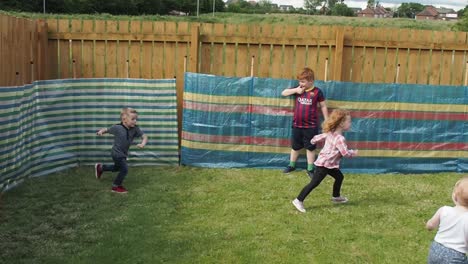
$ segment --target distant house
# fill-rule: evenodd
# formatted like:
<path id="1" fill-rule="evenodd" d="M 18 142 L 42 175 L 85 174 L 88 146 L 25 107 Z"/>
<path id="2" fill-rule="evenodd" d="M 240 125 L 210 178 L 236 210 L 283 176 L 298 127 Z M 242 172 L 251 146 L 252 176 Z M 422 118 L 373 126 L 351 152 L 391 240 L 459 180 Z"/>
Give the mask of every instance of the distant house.
<path id="1" fill-rule="evenodd" d="M 169 13 L 169 15 L 176 16 L 186 16 L 190 15 L 188 13 L 176 10 L 171 10 Z"/>
<path id="2" fill-rule="evenodd" d="M 295 10 L 294 6 L 290 5 L 280 5 L 279 8 L 279 10 L 284 12 L 291 11 Z"/>
<path id="3" fill-rule="evenodd" d="M 357 13 L 357 16 L 360 17 L 367 17 L 372 18 L 370 17 L 377 18 L 389 18 L 393 17 L 393 12 L 390 11 L 379 5 L 374 8 L 367 7 L 367 8 Z"/>
<path id="4" fill-rule="evenodd" d="M 424 10 L 417 14 L 416 13 L 415 19 L 420 20 L 457 20 L 458 16 L 457 12 L 452 9 L 444 8 L 445 7 L 436 8 L 432 5 L 428 5 L 427 7 L 426 5 Z"/>
<path id="5" fill-rule="evenodd" d="M 356 7 L 350 7 L 350 9 L 355 13 L 353 14 L 358 15 L 358 13 L 362 11 L 362 8 Z"/>
<path id="6" fill-rule="evenodd" d="M 239 2 L 239 0 L 229 0 L 224 4 L 227 6 L 232 5 L 230 4 L 235 4 Z"/>

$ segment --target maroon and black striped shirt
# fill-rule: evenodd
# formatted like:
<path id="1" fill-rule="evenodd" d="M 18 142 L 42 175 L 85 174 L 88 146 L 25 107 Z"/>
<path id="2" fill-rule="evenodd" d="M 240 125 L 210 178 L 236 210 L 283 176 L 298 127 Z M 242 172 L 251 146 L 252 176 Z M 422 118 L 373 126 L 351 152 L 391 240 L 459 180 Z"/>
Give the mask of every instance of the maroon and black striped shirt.
<path id="1" fill-rule="evenodd" d="M 295 94 L 294 118 L 293 119 L 293 127 L 300 128 L 314 128 L 319 127 L 318 103 L 325 100 L 323 93 L 318 87 L 314 87 L 311 91 L 305 92 L 301 94 Z"/>

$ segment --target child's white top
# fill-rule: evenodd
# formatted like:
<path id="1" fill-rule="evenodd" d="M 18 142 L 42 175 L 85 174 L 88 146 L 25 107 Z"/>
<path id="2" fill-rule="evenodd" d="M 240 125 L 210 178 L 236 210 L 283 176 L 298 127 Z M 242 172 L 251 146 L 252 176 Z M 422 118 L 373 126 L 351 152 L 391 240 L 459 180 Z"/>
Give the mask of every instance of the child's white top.
<path id="1" fill-rule="evenodd" d="M 467 253 L 468 233 L 468 212 L 458 210 L 454 207 L 446 206 L 442 206 L 440 214 L 440 222 L 439 226 L 438 231 L 434 239 L 437 242 L 447 247 L 463 253 Z"/>

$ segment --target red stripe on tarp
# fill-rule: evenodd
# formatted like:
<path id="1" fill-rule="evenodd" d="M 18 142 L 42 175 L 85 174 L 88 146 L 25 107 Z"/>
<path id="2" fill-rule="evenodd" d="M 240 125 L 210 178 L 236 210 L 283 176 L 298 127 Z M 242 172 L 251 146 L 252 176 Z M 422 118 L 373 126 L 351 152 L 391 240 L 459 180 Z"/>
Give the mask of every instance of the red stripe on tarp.
<path id="1" fill-rule="evenodd" d="M 351 116 L 358 118 L 369 118 L 392 119 L 404 119 L 427 120 L 455 120 L 468 121 L 468 114 L 464 113 L 451 113 L 429 112 L 418 112 L 396 111 L 351 111 Z"/>
<path id="2" fill-rule="evenodd" d="M 407 150 L 423 150 L 427 151 L 432 150 L 436 151 L 443 150 L 452 150 L 456 151 L 461 150 L 468 150 L 468 144 L 462 143 L 450 143 L 436 142 L 432 143 L 422 142 L 380 142 L 358 141 L 347 141 L 348 147 L 352 148 L 361 149 L 384 149 Z"/>

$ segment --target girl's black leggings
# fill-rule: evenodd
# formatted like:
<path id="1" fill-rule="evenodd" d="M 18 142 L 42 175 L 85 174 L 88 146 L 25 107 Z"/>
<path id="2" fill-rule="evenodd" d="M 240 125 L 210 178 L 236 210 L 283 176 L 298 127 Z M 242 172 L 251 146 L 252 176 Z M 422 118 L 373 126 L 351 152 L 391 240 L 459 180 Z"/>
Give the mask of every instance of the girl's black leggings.
<path id="1" fill-rule="evenodd" d="M 297 198 L 300 201 L 304 201 L 311 191 L 317 187 L 322 182 L 324 178 L 328 175 L 332 176 L 335 180 L 333 186 L 333 190 L 332 197 L 339 197 L 342 184 L 344 177 L 342 173 L 338 168 L 332 169 L 324 168 L 326 167 L 317 166 L 314 171 L 313 177 L 309 184 L 304 187 Z"/>

